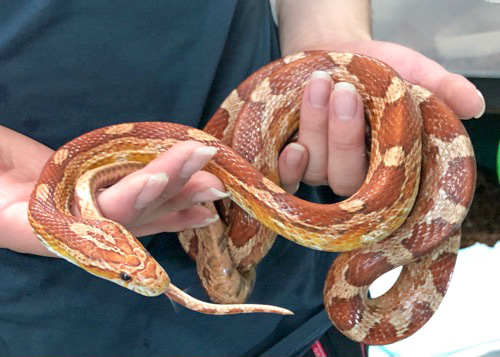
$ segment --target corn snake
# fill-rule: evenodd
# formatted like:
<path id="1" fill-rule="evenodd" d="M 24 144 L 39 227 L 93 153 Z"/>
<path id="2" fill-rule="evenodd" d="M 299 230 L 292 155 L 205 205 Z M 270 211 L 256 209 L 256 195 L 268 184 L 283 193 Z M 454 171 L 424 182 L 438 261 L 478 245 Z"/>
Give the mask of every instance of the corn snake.
<path id="1" fill-rule="evenodd" d="M 293 55 L 269 64 L 251 76 L 229 95 L 203 131 L 171 123 L 127 123 L 99 129 L 76 138 L 56 151 L 43 170 L 30 199 L 29 217 L 36 234 L 48 248 L 90 272 L 146 295 L 158 295 L 173 287 L 164 271 L 136 240 L 119 225 L 99 217 L 99 212 L 91 205 L 84 217 L 73 217 L 69 208 L 77 181 L 87 172 L 92 176 L 108 165 L 143 165 L 178 141 L 195 140 L 218 148 L 218 152 L 205 169 L 219 177 L 231 195 L 218 210 L 225 219 L 209 227 L 180 233 L 182 246 L 196 261 L 200 278 L 211 299 L 220 303 L 242 303 L 251 292 L 254 278 L 254 267 L 270 248 L 277 233 L 303 246 L 326 251 L 343 251 L 330 270 L 325 287 L 325 306 L 334 324 L 350 338 L 372 344 L 391 343 L 414 332 L 428 320 L 439 304 L 449 281 L 458 247 L 459 228 L 472 198 L 475 176 L 474 156 L 467 134 L 454 114 L 426 90 L 405 82 L 388 66 L 366 56 L 319 51 Z M 352 196 L 338 204 L 322 205 L 306 202 L 284 192 L 279 186 L 276 157 L 289 136 L 297 129 L 300 99 L 305 81 L 313 70 L 325 70 L 336 81 L 352 82 L 362 96 L 371 129 L 370 169 L 363 186 Z M 380 275 L 398 265 L 406 265 L 400 280 L 390 292 L 381 298 L 370 300 L 366 297 L 369 284 Z M 256 306 L 213 305 L 200 310 L 209 313 L 249 312 L 265 311 L 285 313 L 287 311 Z M 119 175 L 86 184 L 90 193 L 100 184 L 118 179 Z M 188 298 L 172 289 L 171 296 L 181 302 Z M 91 198 L 85 196 L 79 206 L 84 207 Z M 221 257 L 213 258 L 214 251 Z"/>

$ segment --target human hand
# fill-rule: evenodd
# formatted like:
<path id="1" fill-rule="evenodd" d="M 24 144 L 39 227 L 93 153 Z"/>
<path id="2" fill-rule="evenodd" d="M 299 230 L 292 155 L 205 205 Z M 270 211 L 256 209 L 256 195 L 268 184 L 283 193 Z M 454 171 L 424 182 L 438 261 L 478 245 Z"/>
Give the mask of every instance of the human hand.
<path id="1" fill-rule="evenodd" d="M 212 223 L 219 218 L 199 203 L 217 200 L 228 196 L 221 181 L 215 176 L 205 171 L 200 171 L 216 153 L 215 147 L 203 146 L 200 142 L 188 141 L 176 144 L 142 169 L 134 172 L 99 194 L 97 200 L 100 210 L 104 216 L 122 224 L 136 236 L 140 236 L 162 232 L 175 232 L 190 228 L 198 228 Z"/>
<path id="2" fill-rule="evenodd" d="M 213 155 L 213 150 L 195 142 L 185 142 L 175 145 L 145 167 L 127 176 L 117 183 L 99 194 L 97 199 L 100 209 L 105 216 L 122 224 L 138 236 L 167 231 L 178 231 L 186 228 L 206 225 L 215 219 L 210 211 L 196 203 L 218 199 L 226 196 L 223 185 L 215 176 L 199 170 Z M 27 218 L 28 202 L 43 164 L 49 159 L 53 151 L 45 146 L 16 132 L 0 126 L 0 228 L 3 232 L 0 236 L 0 247 L 10 249 L 18 252 L 49 256 L 55 255 L 42 246 L 32 231 Z"/>
<path id="3" fill-rule="evenodd" d="M 365 157 L 363 112 L 359 96 L 349 84 L 332 84 L 323 74 L 315 73 L 305 87 L 301 113 L 298 142 L 286 146 L 280 156 L 279 168 L 283 186 L 288 192 L 295 192 L 300 181 L 315 185 L 328 184 L 336 194 L 347 196 L 353 194 L 361 185 L 366 175 L 367 162 Z M 479 117 L 484 113 L 485 107 L 484 99 L 475 86 L 462 76 L 449 72 L 440 65 L 419 53 L 403 46 L 391 43 L 368 40 L 361 40 L 327 45 L 311 44 L 296 50 L 327 49 L 342 52 L 350 52 L 364 54 L 378 59 L 390 65 L 405 79 L 428 89 L 444 102 L 461 118 Z"/>
<path id="4" fill-rule="evenodd" d="M 326 72 L 316 71 L 312 75 L 305 87 L 302 101 L 297 142 L 288 144 L 283 150 L 279 158 L 279 171 L 282 184 L 285 190 L 292 193 L 296 191 L 301 180 L 309 185 L 329 185 L 335 193 L 346 196 L 355 192 L 366 176 L 367 166 L 365 151 L 365 126 L 363 106 L 361 98 L 352 84 L 346 83 L 334 83 Z"/>
<path id="5" fill-rule="evenodd" d="M 155 159 L 142 169 L 134 172 L 99 194 L 97 198 L 97 202 L 102 213 L 106 217 L 122 224 L 136 236 L 140 236 L 162 232 L 175 232 L 190 228 L 196 228 L 206 226 L 219 218 L 199 203 L 214 201 L 229 196 L 224 191 L 224 185 L 217 177 L 205 171 L 200 171 L 215 154 L 216 149 L 193 141 L 186 141 L 175 145 Z"/>

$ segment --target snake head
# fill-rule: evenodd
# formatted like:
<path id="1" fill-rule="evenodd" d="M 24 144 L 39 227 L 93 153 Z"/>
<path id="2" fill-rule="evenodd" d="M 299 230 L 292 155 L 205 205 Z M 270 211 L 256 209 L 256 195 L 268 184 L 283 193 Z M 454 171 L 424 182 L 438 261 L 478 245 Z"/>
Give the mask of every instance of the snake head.
<path id="1" fill-rule="evenodd" d="M 51 250 L 60 256 L 82 268 L 92 274 L 110 281 L 146 296 L 156 296 L 165 292 L 170 284 L 169 278 L 166 272 L 137 239 L 121 225 L 106 219 L 84 219 L 75 217 L 74 221 L 65 225 L 66 237 L 70 235 L 72 239 L 64 239 L 46 240 L 43 235 L 38 234 L 43 243 Z M 62 240 L 66 244 L 61 244 Z"/>

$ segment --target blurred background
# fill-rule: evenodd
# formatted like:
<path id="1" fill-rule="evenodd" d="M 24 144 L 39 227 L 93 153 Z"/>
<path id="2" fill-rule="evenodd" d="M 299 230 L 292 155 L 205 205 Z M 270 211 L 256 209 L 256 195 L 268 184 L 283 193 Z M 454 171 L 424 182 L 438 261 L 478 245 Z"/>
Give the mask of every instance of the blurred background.
<path id="1" fill-rule="evenodd" d="M 372 0 L 374 19 L 373 27 L 375 39 L 399 43 L 414 49 L 437 61 L 449 70 L 467 76 L 484 95 L 487 105 L 486 113 L 481 119 L 463 122 L 472 139 L 478 162 L 479 177 L 475 200 L 468 219 L 464 224 L 464 244 L 459 254 L 455 272 L 448 292 L 439 310 L 426 326 L 413 336 L 401 342 L 386 346 L 369 348 L 369 357 L 398 356 L 410 357 L 415 356 L 500 356 L 500 306 L 498 302 L 500 295 L 500 244 L 495 244 L 500 238 L 500 153 L 499 149 L 500 133 L 500 0 Z M 398 271 L 393 271 L 377 280 L 370 290 L 374 295 L 380 295 L 389 288 L 398 276 Z"/>

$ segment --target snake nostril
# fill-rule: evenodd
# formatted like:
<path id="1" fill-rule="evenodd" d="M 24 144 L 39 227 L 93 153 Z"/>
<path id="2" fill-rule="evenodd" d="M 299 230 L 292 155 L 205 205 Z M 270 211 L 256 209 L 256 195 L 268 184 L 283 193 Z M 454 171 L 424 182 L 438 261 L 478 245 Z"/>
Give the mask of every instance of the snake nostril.
<path id="1" fill-rule="evenodd" d="M 120 273 L 120 278 L 124 281 L 129 281 L 133 279 L 127 274 L 128 273 L 123 272 Z"/>

